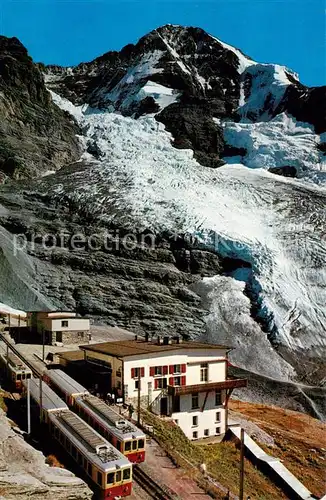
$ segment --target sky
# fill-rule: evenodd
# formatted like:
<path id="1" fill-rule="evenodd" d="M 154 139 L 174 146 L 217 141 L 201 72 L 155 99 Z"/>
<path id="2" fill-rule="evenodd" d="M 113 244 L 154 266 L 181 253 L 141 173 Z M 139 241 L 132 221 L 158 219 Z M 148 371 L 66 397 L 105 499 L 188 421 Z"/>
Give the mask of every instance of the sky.
<path id="1" fill-rule="evenodd" d="M 109 50 L 119 50 L 128 43 L 134 43 L 148 32 L 166 23 L 199 26 L 223 41 L 239 48 L 256 61 L 278 63 L 289 67 L 298 73 L 302 83 L 312 86 L 326 85 L 326 77 L 325 0 L 130 0 L 0 0 L 0 34 L 7 36 L 15 36 L 22 41 L 35 61 L 68 66 L 91 60 Z"/>

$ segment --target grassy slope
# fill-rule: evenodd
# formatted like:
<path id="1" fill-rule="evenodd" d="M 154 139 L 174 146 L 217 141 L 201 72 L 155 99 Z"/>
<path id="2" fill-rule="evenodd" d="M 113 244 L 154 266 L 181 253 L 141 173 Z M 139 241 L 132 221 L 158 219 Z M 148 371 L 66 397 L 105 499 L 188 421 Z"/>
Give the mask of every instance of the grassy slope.
<path id="1" fill-rule="evenodd" d="M 155 431 L 155 435 L 159 442 L 166 450 L 171 457 L 180 465 L 185 468 L 190 468 L 188 463 L 179 456 L 176 450 L 181 450 L 183 457 L 197 467 L 202 463 L 206 463 L 209 474 L 232 492 L 238 494 L 240 454 L 233 443 L 225 443 L 206 445 L 194 445 L 187 439 L 181 430 L 170 421 L 164 421 L 147 412 L 144 412 L 144 421 L 149 424 L 154 426 Z M 245 495 L 250 495 L 252 499 L 267 500 L 274 500 L 288 498 L 248 461 L 246 459 L 245 468 Z M 199 485 L 208 486 L 203 483 L 201 474 L 198 474 Z M 197 472 L 192 469 L 191 474 L 192 479 L 196 476 Z M 215 494 L 215 498 L 224 498 L 224 496 L 218 496 L 217 491 L 211 491 Z"/>
<path id="2" fill-rule="evenodd" d="M 286 467 L 316 496 L 321 496 L 325 494 L 326 486 L 325 479 L 326 453 L 326 425 L 311 417 L 301 413 L 276 407 L 235 401 L 230 401 L 230 409 L 240 413 L 248 417 L 274 438 L 276 447 L 271 449 L 262 445 L 266 452 L 281 459 Z"/>

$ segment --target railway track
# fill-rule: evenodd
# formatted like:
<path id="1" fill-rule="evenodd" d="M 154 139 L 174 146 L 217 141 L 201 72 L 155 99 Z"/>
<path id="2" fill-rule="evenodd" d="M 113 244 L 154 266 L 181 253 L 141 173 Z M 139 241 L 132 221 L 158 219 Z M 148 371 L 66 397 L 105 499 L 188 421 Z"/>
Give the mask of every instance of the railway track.
<path id="1" fill-rule="evenodd" d="M 25 365 L 29 367 L 35 376 L 39 378 L 42 375 L 40 371 L 36 369 L 34 365 L 24 357 L 22 353 L 15 348 L 14 344 L 13 344 L 6 339 L 2 333 L 0 333 L 0 340 L 2 340 L 9 347 L 11 351 L 15 354 L 22 360 Z"/>
<path id="2" fill-rule="evenodd" d="M 155 500 L 175 500 L 176 496 L 168 492 L 164 489 L 156 482 L 142 469 L 138 465 L 134 465 L 133 470 L 133 475 L 134 479 L 145 492 Z M 9 348 L 12 352 L 20 358 L 25 365 L 29 367 L 34 375 L 39 379 L 42 375 L 41 371 L 36 368 L 34 364 L 29 361 L 12 343 L 5 338 L 0 331 L 0 338 Z"/>
<path id="3" fill-rule="evenodd" d="M 134 465 L 133 470 L 133 476 L 135 480 L 141 487 L 147 493 L 154 499 L 159 500 L 175 500 L 175 496 L 167 492 L 157 483 L 142 469 L 138 465 Z"/>

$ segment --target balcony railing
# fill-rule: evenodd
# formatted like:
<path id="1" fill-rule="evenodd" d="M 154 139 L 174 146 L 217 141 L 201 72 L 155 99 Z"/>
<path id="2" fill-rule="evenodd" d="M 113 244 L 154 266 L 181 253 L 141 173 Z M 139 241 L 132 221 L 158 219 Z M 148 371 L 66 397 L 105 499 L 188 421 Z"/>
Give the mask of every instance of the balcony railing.
<path id="1" fill-rule="evenodd" d="M 227 379 L 227 380 L 220 382 L 205 383 L 193 385 L 179 386 L 168 386 L 168 395 L 175 396 L 196 393 L 207 392 L 219 390 L 232 389 L 239 388 L 247 386 L 247 379 Z"/>

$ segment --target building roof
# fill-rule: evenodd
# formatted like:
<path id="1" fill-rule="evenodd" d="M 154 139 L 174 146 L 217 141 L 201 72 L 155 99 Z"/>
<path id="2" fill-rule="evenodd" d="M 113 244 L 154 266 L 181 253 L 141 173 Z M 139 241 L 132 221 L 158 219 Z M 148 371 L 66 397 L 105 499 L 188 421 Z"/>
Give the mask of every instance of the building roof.
<path id="1" fill-rule="evenodd" d="M 54 354 L 58 355 L 61 359 L 62 358 L 68 361 L 79 361 L 84 359 L 84 353 L 80 350 L 76 351 L 72 351 L 58 352 Z"/>
<path id="2" fill-rule="evenodd" d="M 75 314 L 76 312 L 77 311 L 65 310 L 41 310 L 43 311 L 37 310 L 28 310 L 27 313 L 60 313 Z"/>
<path id="3" fill-rule="evenodd" d="M 146 341 L 143 339 L 139 339 L 135 340 L 129 340 L 100 343 L 80 346 L 80 349 L 110 355 L 116 357 L 125 357 L 146 354 L 158 353 L 166 351 L 177 351 L 189 348 L 199 350 L 206 350 L 221 349 L 229 351 L 233 348 L 231 347 L 223 345 L 188 341 L 186 342 L 167 344 L 158 344 L 151 341 Z"/>

